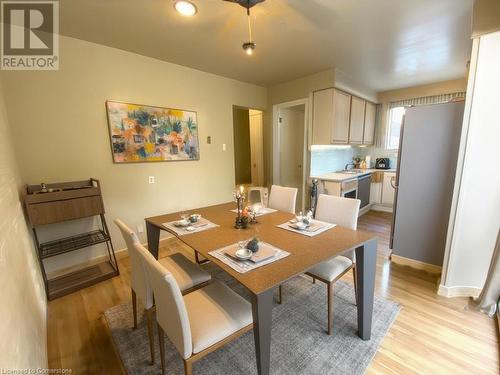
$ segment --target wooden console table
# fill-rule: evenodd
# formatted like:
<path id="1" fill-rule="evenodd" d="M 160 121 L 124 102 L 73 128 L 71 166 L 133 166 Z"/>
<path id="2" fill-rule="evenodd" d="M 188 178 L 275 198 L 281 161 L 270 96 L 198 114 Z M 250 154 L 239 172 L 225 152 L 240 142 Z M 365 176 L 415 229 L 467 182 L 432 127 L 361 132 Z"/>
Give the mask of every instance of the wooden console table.
<path id="1" fill-rule="evenodd" d="M 114 276 L 119 275 L 119 270 L 104 214 L 105 213 L 99 181 L 91 178 L 90 180 L 42 185 L 27 185 L 24 201 L 29 221 L 33 231 L 36 248 L 48 299 L 50 300 L 60 297 Z M 49 279 L 45 270 L 44 259 L 95 245 L 105 242 L 107 249 L 108 259 L 99 263 Z M 93 216 L 100 216 L 100 227 L 88 232 L 40 243 L 37 231 L 37 227 Z"/>

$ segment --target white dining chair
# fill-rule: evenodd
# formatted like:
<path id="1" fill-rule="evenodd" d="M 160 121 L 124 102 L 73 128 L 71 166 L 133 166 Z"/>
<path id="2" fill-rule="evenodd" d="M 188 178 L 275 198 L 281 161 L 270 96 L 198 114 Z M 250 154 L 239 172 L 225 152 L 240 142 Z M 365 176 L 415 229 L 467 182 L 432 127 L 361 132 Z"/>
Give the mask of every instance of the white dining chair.
<path id="1" fill-rule="evenodd" d="M 193 363 L 252 329 L 253 323 L 251 304 L 228 287 L 217 281 L 209 285 L 183 296 L 174 276 L 161 264 L 140 244 L 136 242 L 135 247 L 141 256 L 147 271 L 148 277 L 156 302 L 156 316 L 159 338 L 162 373 L 165 374 L 165 348 L 164 335 L 166 334 L 183 359 L 185 375 L 191 375 Z"/>
<path id="2" fill-rule="evenodd" d="M 115 219 L 115 223 L 119 228 L 126 243 L 127 248 L 131 264 L 131 287 L 133 314 L 134 329 L 137 328 L 137 297 L 145 309 L 149 338 L 151 359 L 151 363 L 154 363 L 153 321 L 152 315 L 154 308 L 153 292 L 148 280 L 142 259 L 136 250 L 135 245 L 140 243 L 136 233 L 127 226 L 124 222 L 119 219 Z M 166 267 L 176 279 L 179 286 L 183 293 L 187 293 L 208 284 L 211 279 L 210 274 L 206 272 L 190 261 L 180 253 L 177 253 L 160 259 L 161 264 Z"/>
<path id="3" fill-rule="evenodd" d="M 355 250 L 353 249 L 343 254 L 321 263 L 308 270 L 306 274 L 312 277 L 314 282 L 317 279 L 327 284 L 328 323 L 328 334 L 330 335 L 332 331 L 333 293 L 333 287 L 334 283 L 350 270 L 353 269 L 353 275 L 355 298 L 357 303 L 357 281 L 355 265 Z M 344 198 L 335 196 L 320 194 L 318 198 L 317 207 L 315 218 L 318 220 L 336 224 L 351 229 L 356 230 L 360 205 L 361 201 L 357 199 Z"/>
<path id="4" fill-rule="evenodd" d="M 295 213 L 296 199 L 298 190 L 297 188 L 285 187 L 277 185 L 272 185 L 269 196 L 268 207 L 278 210 L 291 213 Z"/>

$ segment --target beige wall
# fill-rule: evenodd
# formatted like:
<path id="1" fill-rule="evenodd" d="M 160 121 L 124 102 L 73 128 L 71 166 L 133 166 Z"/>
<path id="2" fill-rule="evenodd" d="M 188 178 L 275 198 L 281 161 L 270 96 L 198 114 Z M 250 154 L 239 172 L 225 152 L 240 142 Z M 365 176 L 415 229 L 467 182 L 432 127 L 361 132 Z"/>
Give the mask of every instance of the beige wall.
<path id="1" fill-rule="evenodd" d="M 119 216 L 134 229 L 144 224 L 144 217 L 223 202 L 231 200 L 235 182 L 234 168 L 232 112 L 233 105 L 262 109 L 267 107 L 267 89 L 108 47 L 61 36 L 60 71 L 2 72 L 5 89 L 9 94 L 6 103 L 24 183 L 38 183 L 42 181 L 63 181 L 94 177 L 101 180 L 105 206 L 114 244 L 118 250 L 125 245 L 111 220 Z M 194 110 L 198 115 L 201 160 L 197 161 L 127 164 L 113 164 L 111 154 L 105 108 L 106 99 L 136 103 Z M 91 251 L 85 250 L 51 259 L 47 264 L 51 270 L 70 265 L 72 259 L 81 261 L 102 253 L 103 247 Z M 61 227 L 58 232 L 77 231 L 88 226 L 86 222 Z M 156 176 L 156 184 L 148 184 L 148 176 Z M 212 144 L 206 144 L 207 135 L 212 137 Z M 227 151 L 222 151 L 222 144 L 227 144 Z"/>
<path id="2" fill-rule="evenodd" d="M 500 0 L 474 0 L 473 17 L 473 29 L 472 36 L 477 37 L 485 34 L 494 32 L 500 30 Z"/>
<path id="3" fill-rule="evenodd" d="M 0 284 L 1 288 L 0 319 L 0 369 L 17 368 L 47 368 L 47 339 L 46 325 L 47 307 L 44 288 L 30 232 L 27 227 L 20 200 L 21 181 L 15 160 L 10 129 L 8 126 L 2 90 L 0 86 L 0 157 Z"/>

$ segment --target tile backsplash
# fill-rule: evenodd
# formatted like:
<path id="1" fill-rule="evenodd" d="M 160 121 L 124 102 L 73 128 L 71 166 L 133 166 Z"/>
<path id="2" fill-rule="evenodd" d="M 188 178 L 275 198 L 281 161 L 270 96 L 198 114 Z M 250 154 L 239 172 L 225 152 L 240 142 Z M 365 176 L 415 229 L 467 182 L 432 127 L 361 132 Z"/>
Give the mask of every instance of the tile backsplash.
<path id="1" fill-rule="evenodd" d="M 397 162 L 397 153 L 394 151 L 389 151 L 382 148 L 372 147 L 340 146 L 312 146 L 311 151 L 311 159 L 310 176 L 316 176 L 344 169 L 345 165 L 352 162 L 353 157 L 359 157 L 363 158 L 370 154 L 371 158 L 371 165 L 368 167 L 374 167 L 375 159 L 381 157 L 389 157 L 391 168 L 396 168 Z"/>
<path id="2" fill-rule="evenodd" d="M 358 149 L 353 147 L 345 146 L 327 146 L 323 147 L 316 146 L 312 146 L 311 151 L 311 165 L 310 172 L 311 176 L 315 176 L 336 171 L 339 170 L 344 169 L 345 165 L 352 162 L 352 157 L 358 153 Z"/>

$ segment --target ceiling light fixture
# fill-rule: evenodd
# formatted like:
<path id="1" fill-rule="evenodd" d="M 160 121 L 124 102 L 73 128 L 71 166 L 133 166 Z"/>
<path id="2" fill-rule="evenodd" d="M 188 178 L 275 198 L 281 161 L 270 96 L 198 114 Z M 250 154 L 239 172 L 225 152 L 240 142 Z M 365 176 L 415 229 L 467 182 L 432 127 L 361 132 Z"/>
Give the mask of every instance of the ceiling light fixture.
<path id="1" fill-rule="evenodd" d="M 184 16 L 189 16 L 187 17 L 193 16 L 197 13 L 197 9 L 195 5 L 192 2 L 184 0 L 177 0 L 179 1 L 175 1 L 174 6 L 177 12 Z"/>
<path id="2" fill-rule="evenodd" d="M 256 43 L 252 39 L 251 19 L 250 16 L 250 8 L 261 2 L 266 0 L 224 0 L 238 4 L 247 9 L 248 33 L 249 31 L 249 41 L 244 43 L 243 43 L 242 47 L 247 55 L 252 55 L 256 47 Z"/>

